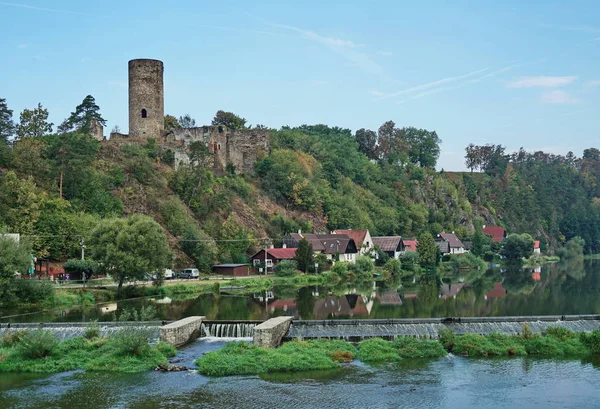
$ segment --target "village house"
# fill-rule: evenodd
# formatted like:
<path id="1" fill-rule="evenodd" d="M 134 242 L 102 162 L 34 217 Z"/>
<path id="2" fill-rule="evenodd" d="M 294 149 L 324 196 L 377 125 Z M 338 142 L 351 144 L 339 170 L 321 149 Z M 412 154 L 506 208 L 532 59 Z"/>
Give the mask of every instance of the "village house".
<path id="1" fill-rule="evenodd" d="M 373 237 L 372 240 L 375 247 L 377 247 L 391 258 L 396 258 L 397 260 L 404 250 L 401 236 L 386 236 L 384 237 Z"/>
<path id="2" fill-rule="evenodd" d="M 373 241 L 370 234 L 369 230 L 338 229 L 333 231 L 332 234 L 339 234 L 346 235 L 354 240 L 355 243 L 358 250 L 358 255 L 364 255 L 369 253 L 373 249 L 374 245 Z"/>
<path id="3" fill-rule="evenodd" d="M 402 239 L 402 242 L 403 252 L 417 252 L 417 250 L 418 240 L 414 239 L 410 240 L 406 239 Z"/>
<path id="4" fill-rule="evenodd" d="M 540 241 L 539 240 L 535 240 L 534 243 L 534 248 L 533 253 L 538 255 L 541 254 L 540 243 Z"/>
<path id="5" fill-rule="evenodd" d="M 482 229 L 482 232 L 491 236 L 493 241 L 497 243 L 501 242 L 505 238 L 507 237 L 507 233 L 506 233 L 505 229 L 499 226 L 488 226 L 484 225 Z"/>
<path id="6" fill-rule="evenodd" d="M 303 233 L 299 232 L 286 235 L 283 239 L 283 247 L 293 247 L 297 248 L 300 240 L 305 239 L 312 245 L 315 255 L 324 254 L 328 259 L 333 260 L 335 255 L 339 254 L 339 261 L 355 263 L 358 249 L 356 244 L 352 238 L 345 234 L 323 234 Z"/>
<path id="7" fill-rule="evenodd" d="M 253 266 L 254 274 L 268 274 L 274 272 L 274 268 L 281 260 L 292 260 L 295 256 L 296 248 L 266 248 L 259 251 L 250 257 L 250 262 Z"/>
<path id="8" fill-rule="evenodd" d="M 440 250 L 441 254 L 464 254 L 466 251 L 465 246 L 458 238 L 454 233 L 449 233 L 441 232 L 435 239 L 436 244 Z"/>

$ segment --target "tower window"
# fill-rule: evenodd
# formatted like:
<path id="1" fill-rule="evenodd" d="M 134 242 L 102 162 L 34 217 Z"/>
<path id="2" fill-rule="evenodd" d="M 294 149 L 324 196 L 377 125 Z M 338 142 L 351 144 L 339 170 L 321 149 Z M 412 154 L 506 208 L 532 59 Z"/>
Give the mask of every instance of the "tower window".
<path id="1" fill-rule="evenodd" d="M 141 117 L 143 118 L 147 118 L 147 113 L 146 109 L 142 109 L 141 112 Z"/>

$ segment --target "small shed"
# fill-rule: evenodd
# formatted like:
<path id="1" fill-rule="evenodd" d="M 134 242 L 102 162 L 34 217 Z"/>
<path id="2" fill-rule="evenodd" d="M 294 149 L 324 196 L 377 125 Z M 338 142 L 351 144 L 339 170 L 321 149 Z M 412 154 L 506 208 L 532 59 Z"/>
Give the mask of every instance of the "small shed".
<path id="1" fill-rule="evenodd" d="M 218 274 L 236 276 L 245 276 L 249 275 L 249 269 L 247 264 L 219 264 L 217 265 L 213 265 L 213 273 Z"/>

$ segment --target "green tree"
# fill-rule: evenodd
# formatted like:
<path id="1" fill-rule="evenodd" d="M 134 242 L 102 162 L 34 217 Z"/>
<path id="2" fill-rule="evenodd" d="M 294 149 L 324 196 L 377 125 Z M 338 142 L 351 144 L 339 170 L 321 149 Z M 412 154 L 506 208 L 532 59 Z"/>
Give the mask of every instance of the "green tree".
<path id="1" fill-rule="evenodd" d="M 21 138 L 30 137 L 32 138 L 41 137 L 52 132 L 53 124 L 47 121 L 49 114 L 47 109 L 43 108 L 42 104 L 38 103 L 38 107 L 31 110 L 25 108 L 20 115 L 20 122 L 16 127 L 16 134 L 19 139 Z"/>
<path id="2" fill-rule="evenodd" d="M 276 276 L 285 277 L 290 277 L 295 275 L 297 271 L 297 262 L 294 260 L 281 260 L 274 268 L 274 272 Z"/>
<path id="3" fill-rule="evenodd" d="M 147 273 L 161 272 L 163 268 L 170 268 L 172 264 L 172 253 L 168 245 L 166 235 L 161 226 L 148 216 L 134 215 L 127 218 L 104 219 L 92 232 L 89 242 L 92 258 L 101 263 L 104 271 L 112 276 L 113 280 L 118 283 L 118 290 L 120 294 L 124 282 L 132 280 L 142 280 Z"/>
<path id="4" fill-rule="evenodd" d="M 10 137 L 14 134 L 15 125 L 12 119 L 13 110 L 9 110 L 5 99 L 0 97 L 0 142 L 7 142 Z"/>
<path id="5" fill-rule="evenodd" d="M 166 131 L 170 131 L 176 129 L 181 128 L 181 126 L 179 122 L 175 116 L 171 115 L 165 115 L 164 118 L 164 130 Z"/>
<path id="6" fill-rule="evenodd" d="M 8 306 L 14 304 L 15 300 L 14 287 L 15 274 L 26 275 L 32 263 L 31 256 L 31 248 L 24 242 L 18 242 L 11 237 L 0 235 L 0 306 Z"/>
<path id="7" fill-rule="evenodd" d="M 434 168 L 440 155 L 440 148 L 439 146 L 442 142 L 435 131 L 428 131 L 424 129 L 419 129 L 412 127 L 408 127 L 401 130 L 404 140 L 409 144 L 408 153 L 409 161 L 422 167 Z"/>
<path id="8" fill-rule="evenodd" d="M 65 272 L 75 275 L 83 277 L 87 280 L 98 273 L 100 269 L 99 265 L 96 261 L 88 259 L 83 260 L 81 259 L 68 259 L 63 265 Z"/>
<path id="9" fill-rule="evenodd" d="M 10 228 L 12 232 L 29 235 L 34 233 L 35 226 L 41 214 L 41 207 L 47 196 L 45 193 L 40 191 L 35 184 L 33 178 L 29 177 L 20 179 L 13 171 L 9 171 L 0 175 L 0 223 Z"/>
<path id="10" fill-rule="evenodd" d="M 423 233 L 418 239 L 417 248 L 417 252 L 419 256 L 420 264 L 425 268 L 433 268 L 437 265 L 438 259 L 437 255 L 438 251 L 435 241 L 431 233 Z"/>
<path id="11" fill-rule="evenodd" d="M 485 252 L 489 250 L 492 242 L 491 236 L 483 233 L 480 226 L 476 226 L 476 229 L 472 241 L 472 245 L 471 252 L 478 257 L 482 257 L 485 253 Z"/>
<path id="12" fill-rule="evenodd" d="M 529 258 L 533 253 L 534 240 L 529 234 L 523 233 L 525 234 L 511 234 L 503 241 L 503 245 L 500 254 L 510 261 L 517 261 L 525 258 Z"/>
<path id="13" fill-rule="evenodd" d="M 358 144 L 358 150 L 364 154 L 370 159 L 375 160 L 379 158 L 378 147 L 377 135 L 374 131 L 367 129 L 362 128 L 356 131 L 355 136 L 356 140 Z"/>
<path id="14" fill-rule="evenodd" d="M 404 137 L 402 130 L 395 127 L 395 123 L 392 121 L 386 121 L 378 130 L 379 152 L 381 158 L 386 160 L 388 163 L 393 164 L 400 165 L 404 163 L 408 160 L 408 155 L 407 153 L 409 146 Z"/>
<path id="15" fill-rule="evenodd" d="M 223 125 L 230 129 L 235 130 L 244 129 L 246 126 L 246 119 L 243 118 L 231 112 L 219 110 L 215 115 L 212 121 L 213 126 Z"/>
<path id="16" fill-rule="evenodd" d="M 51 136 L 47 150 L 47 156 L 54 162 L 54 166 L 58 174 L 59 198 L 63 198 L 63 186 L 65 186 L 70 198 L 75 196 L 77 187 L 82 182 L 82 178 L 96 156 L 99 149 L 99 143 L 89 135 L 84 133 L 64 133 Z"/>
<path id="17" fill-rule="evenodd" d="M 184 116 L 180 116 L 178 120 L 179 127 L 182 128 L 192 128 L 196 126 L 195 118 L 194 120 L 189 114 L 185 114 Z"/>
<path id="18" fill-rule="evenodd" d="M 382 269 L 392 277 L 397 277 L 401 275 L 402 273 L 402 266 L 401 261 L 395 258 L 389 258 L 389 259 L 384 265 Z"/>
<path id="19" fill-rule="evenodd" d="M 102 117 L 100 113 L 100 107 L 97 105 L 93 96 L 89 95 L 84 98 L 84 100 L 76 108 L 66 120 L 58 127 L 57 131 L 60 133 L 65 133 L 73 131 L 78 131 L 79 133 L 88 134 L 90 133 L 92 120 L 98 121 L 102 126 L 106 126 L 106 122 Z"/>
<path id="20" fill-rule="evenodd" d="M 298 247 L 295 254 L 294 259 L 297 262 L 298 270 L 302 271 L 305 273 L 309 271 L 309 269 L 313 268 L 314 262 L 314 252 L 312 244 L 308 242 L 304 237 L 298 243 Z"/>

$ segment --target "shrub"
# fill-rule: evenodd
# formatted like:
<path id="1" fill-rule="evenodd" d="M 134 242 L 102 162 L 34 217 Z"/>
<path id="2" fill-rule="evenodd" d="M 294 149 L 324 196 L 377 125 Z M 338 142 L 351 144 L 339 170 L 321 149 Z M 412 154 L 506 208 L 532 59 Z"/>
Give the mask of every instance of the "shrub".
<path id="1" fill-rule="evenodd" d="M 89 339 L 98 338 L 100 335 L 100 328 L 98 324 L 97 320 L 93 320 L 89 322 L 88 322 L 85 328 L 84 333 L 84 338 Z"/>
<path id="2" fill-rule="evenodd" d="M 595 330 L 590 333 L 581 333 L 580 338 L 582 343 L 589 348 L 592 354 L 600 354 L 600 330 Z"/>
<path id="3" fill-rule="evenodd" d="M 530 327 L 526 324 L 524 323 L 523 325 L 522 323 L 522 327 L 520 336 L 524 339 L 530 339 L 534 337 L 534 334 Z"/>
<path id="4" fill-rule="evenodd" d="M 572 331 L 563 327 L 559 327 L 558 326 L 554 327 L 548 327 L 543 333 L 543 335 L 547 336 L 551 336 L 559 339 L 560 340 L 564 340 L 577 337 L 576 336 L 576 334 Z"/>
<path id="5" fill-rule="evenodd" d="M 450 329 L 446 328 L 442 328 L 439 332 L 438 336 L 441 343 L 445 349 L 451 352 L 454 346 L 455 339 L 455 335 Z"/>
<path id="6" fill-rule="evenodd" d="M 436 340 L 420 339 L 405 336 L 395 339 L 392 343 L 393 347 L 397 349 L 399 355 L 403 358 L 435 358 L 447 355 L 447 353 L 442 344 Z"/>
<path id="7" fill-rule="evenodd" d="M 22 330 L 18 330 L 16 331 L 10 331 L 4 334 L 0 342 L 0 346 L 7 348 L 15 346 L 23 337 L 27 332 L 28 331 Z"/>
<path id="8" fill-rule="evenodd" d="M 358 358 L 359 359 L 364 362 L 399 361 L 401 358 L 396 349 L 392 345 L 391 343 L 380 338 L 371 338 L 360 343 L 359 347 Z"/>
<path id="9" fill-rule="evenodd" d="M 147 352 L 150 348 L 148 341 L 152 334 L 151 330 L 144 328 L 130 326 L 132 327 L 124 327 L 110 337 L 109 342 L 110 346 L 121 354 L 126 355 L 131 355 L 140 356 Z"/>
<path id="10" fill-rule="evenodd" d="M 274 268 L 275 275 L 279 277 L 289 277 L 294 276 L 297 272 L 297 262 L 294 260 L 284 260 L 276 264 Z"/>
<path id="11" fill-rule="evenodd" d="M 16 347 L 21 356 L 27 359 L 33 359 L 42 358 L 51 355 L 58 342 L 56 337 L 51 331 L 40 329 L 29 331 L 23 335 L 17 344 Z"/>
<path id="12" fill-rule="evenodd" d="M 21 303 L 26 303 L 37 304 L 52 299 L 55 294 L 55 290 L 52 284 L 47 280 L 33 280 L 17 279 L 12 281 L 11 286 L 15 295 Z"/>

